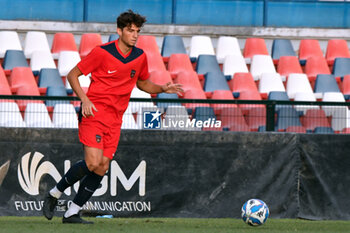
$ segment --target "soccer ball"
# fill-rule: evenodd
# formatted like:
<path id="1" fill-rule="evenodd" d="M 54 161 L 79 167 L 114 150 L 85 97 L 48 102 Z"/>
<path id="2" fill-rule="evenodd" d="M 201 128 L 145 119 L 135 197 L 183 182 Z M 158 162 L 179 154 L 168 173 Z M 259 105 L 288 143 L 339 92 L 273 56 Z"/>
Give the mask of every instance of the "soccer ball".
<path id="1" fill-rule="evenodd" d="M 269 216 L 269 211 L 268 207 L 262 200 L 256 199 L 251 199 L 244 203 L 242 207 L 242 218 L 244 222 L 251 226 L 259 226 L 265 223 Z"/>

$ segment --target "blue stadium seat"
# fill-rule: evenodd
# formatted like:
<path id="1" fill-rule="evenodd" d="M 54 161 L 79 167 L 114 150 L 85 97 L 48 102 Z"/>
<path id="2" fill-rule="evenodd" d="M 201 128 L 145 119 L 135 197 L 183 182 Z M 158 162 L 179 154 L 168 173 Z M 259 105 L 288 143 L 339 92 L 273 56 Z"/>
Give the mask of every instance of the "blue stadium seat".
<path id="1" fill-rule="evenodd" d="M 316 78 L 314 90 L 314 93 L 334 92 L 340 92 L 337 82 L 334 76 L 335 75 L 319 74 Z"/>
<path id="2" fill-rule="evenodd" d="M 181 36 L 173 35 L 166 35 L 165 37 L 164 35 L 163 41 L 161 53 L 162 57 L 169 57 L 173 54 L 187 54 L 183 40 Z"/>
<path id="3" fill-rule="evenodd" d="M 160 108 L 164 108 L 164 111 L 166 111 L 167 107 L 170 106 L 181 106 L 181 103 L 173 102 L 156 102 L 157 107 Z M 158 94 L 157 95 L 157 99 L 177 99 L 179 98 L 177 94 L 175 93 L 171 94 L 167 93 L 160 93 Z"/>
<path id="4" fill-rule="evenodd" d="M 296 54 L 292 45 L 291 41 L 288 39 L 275 39 L 273 40 L 272 49 L 272 58 L 274 61 L 279 60 L 280 57 L 285 56 L 296 56 Z"/>
<path id="5" fill-rule="evenodd" d="M 198 58 L 196 68 L 196 72 L 199 74 L 205 74 L 208 72 L 213 72 L 217 71 L 218 72 L 222 72 L 218 63 L 215 55 L 199 55 Z"/>
<path id="6" fill-rule="evenodd" d="M 211 71 L 205 74 L 204 88 L 203 86 L 203 88 L 205 92 L 212 92 L 216 90 L 226 90 L 230 91 L 230 89 L 228 85 L 225 77 L 223 73 L 221 72 L 215 71 Z"/>
<path id="7" fill-rule="evenodd" d="M 287 92 L 277 91 L 271 91 L 268 96 L 268 100 L 276 100 L 285 101 L 289 101 L 289 96 L 288 98 Z M 292 106 L 290 105 L 276 105 L 276 106 L 275 110 L 277 111 L 282 108 L 288 108 Z"/>
<path id="8" fill-rule="evenodd" d="M 119 37 L 119 35 L 117 34 L 111 34 L 109 37 L 108 42 L 110 42 L 118 39 Z"/>
<path id="9" fill-rule="evenodd" d="M 3 65 L 3 69 L 6 70 L 11 70 L 15 67 L 29 67 L 23 51 L 21 50 L 7 50 L 4 57 Z"/>
<path id="10" fill-rule="evenodd" d="M 216 121 L 216 115 L 215 117 L 214 109 L 211 107 L 197 107 L 194 109 L 193 118 L 195 118 L 198 122 L 198 120 L 203 121 L 205 121 L 209 119 L 215 119 Z"/>
<path id="11" fill-rule="evenodd" d="M 298 112 L 293 108 L 291 107 L 287 108 L 280 108 L 277 112 L 277 119 L 276 130 L 279 131 L 285 131 L 288 127 L 293 126 L 302 126 L 302 125 L 300 121 Z"/>
<path id="12" fill-rule="evenodd" d="M 51 96 L 62 97 L 67 96 L 66 88 L 63 86 L 48 86 L 47 89 L 46 96 Z M 55 104 L 68 104 L 69 102 L 70 101 L 58 100 L 46 100 L 45 103 L 48 106 L 55 106 Z"/>
<path id="13" fill-rule="evenodd" d="M 334 134 L 334 130 L 330 127 L 317 127 L 314 129 L 314 133 L 323 134 Z"/>
<path id="14" fill-rule="evenodd" d="M 61 87 L 65 87 L 65 86 L 59 73 L 58 69 L 46 68 L 42 69 L 41 69 L 39 73 L 38 84 L 39 87 L 47 87 L 52 86 Z"/>
<path id="15" fill-rule="evenodd" d="M 333 73 L 335 77 L 342 77 L 346 75 L 350 74 L 350 58 L 337 58 L 334 60 L 334 64 L 332 73 Z"/>

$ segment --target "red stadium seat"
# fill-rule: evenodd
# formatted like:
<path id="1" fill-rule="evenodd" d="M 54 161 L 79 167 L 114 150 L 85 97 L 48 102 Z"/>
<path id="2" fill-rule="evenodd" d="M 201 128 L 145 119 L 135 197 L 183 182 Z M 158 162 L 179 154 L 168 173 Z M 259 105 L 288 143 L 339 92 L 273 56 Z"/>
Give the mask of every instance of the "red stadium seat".
<path id="1" fill-rule="evenodd" d="M 265 40 L 261 38 L 247 38 L 245 42 L 243 53 L 244 58 L 249 59 L 250 59 L 255 55 L 269 55 L 266 44 L 265 45 Z"/>
<path id="2" fill-rule="evenodd" d="M 251 131 L 258 131 L 258 128 L 266 125 L 266 108 L 264 107 L 255 107 L 248 109 L 246 118 L 247 122 L 247 124 L 249 127 Z"/>
<path id="3" fill-rule="evenodd" d="M 181 72 L 194 71 L 193 66 L 188 55 L 186 54 L 171 54 L 169 58 L 168 65 L 168 70 L 173 78 L 174 78 Z"/>
<path id="4" fill-rule="evenodd" d="M 283 56 L 279 58 L 279 61 L 277 67 L 277 72 L 281 75 L 282 81 L 286 81 L 287 78 L 289 74 L 294 73 L 303 73 L 303 72 L 298 59 L 296 56 Z"/>
<path id="5" fill-rule="evenodd" d="M 331 66 L 333 65 L 335 58 L 341 57 L 348 58 L 350 57 L 350 52 L 347 43 L 347 41 L 343 39 L 332 39 L 328 41 L 328 43 L 326 52 L 326 56 L 327 64 Z"/>
<path id="6" fill-rule="evenodd" d="M 231 90 L 234 94 L 235 96 L 237 92 L 237 96 L 234 97 L 238 97 L 238 93 L 246 91 L 252 92 L 256 92 L 260 95 L 258 91 L 258 89 L 254 80 L 251 74 L 252 73 L 235 73 L 235 74 L 232 79 L 228 82 L 228 84 Z"/>
<path id="7" fill-rule="evenodd" d="M 305 114 L 305 115 L 301 117 L 301 121 L 302 125 L 307 129 L 305 130 L 309 130 L 313 131 L 316 127 L 331 127 L 331 126 L 325 113 L 324 110 L 320 109 L 308 109 Z"/>
<path id="8" fill-rule="evenodd" d="M 314 85 L 316 78 L 318 74 L 331 74 L 330 70 L 327 64 L 326 59 L 322 56 L 314 56 L 307 58 L 307 59 L 305 67 L 305 72 L 308 77 L 309 80 L 312 87 L 314 87 Z"/>
<path id="9" fill-rule="evenodd" d="M 0 95 L 12 95 L 11 89 L 10 87 L 4 71 L 1 65 L 0 66 Z M 13 100 L 6 100 L 6 102 L 10 102 Z M 0 102 L 4 101 L 5 100 L 0 100 Z"/>
<path id="10" fill-rule="evenodd" d="M 200 88 L 195 88 L 197 89 L 189 89 L 185 91 L 183 97 L 181 98 L 188 99 L 207 99 L 204 90 Z M 185 103 L 184 106 L 189 109 L 192 109 L 192 111 L 197 107 L 209 107 L 210 105 L 206 103 Z"/>
<path id="11" fill-rule="evenodd" d="M 52 52 L 54 59 L 58 59 L 58 56 L 61 51 L 78 51 L 75 41 L 74 36 L 72 33 L 55 33 L 52 44 L 51 52 Z"/>
<path id="12" fill-rule="evenodd" d="M 213 100 L 233 100 L 234 98 L 232 92 L 229 90 L 214 90 L 211 96 L 212 101 Z M 235 104 L 211 104 L 211 106 L 214 110 L 216 114 L 220 114 L 220 112 L 223 108 L 236 107 L 238 106 Z"/>
<path id="13" fill-rule="evenodd" d="M 300 40 L 299 51 L 299 58 L 301 65 L 305 65 L 306 61 L 309 57 L 323 57 L 323 53 L 322 51 L 319 43 L 318 40 L 306 39 L 302 39 Z"/>
<path id="14" fill-rule="evenodd" d="M 169 72 L 168 71 L 164 71 L 158 70 L 160 71 L 156 70 L 158 71 L 152 71 L 149 78 L 152 82 L 159 85 L 163 85 L 170 82 L 171 83 L 173 83 L 172 79 Z"/>
<path id="15" fill-rule="evenodd" d="M 14 67 L 12 71 L 9 81 L 11 88 L 16 89 L 16 94 L 18 95 L 39 96 L 40 96 L 39 88 L 38 87 L 34 77 L 32 71 L 29 67 Z M 24 109 L 28 102 L 32 102 L 30 103 L 37 102 L 42 103 L 42 101 L 35 101 L 19 100 L 17 101 L 21 111 L 24 110 Z"/>
<path id="16" fill-rule="evenodd" d="M 189 72 L 180 72 L 174 80 L 174 83 L 178 83 L 182 85 L 182 89 L 186 92 L 188 90 L 196 89 L 200 89 L 203 91 L 202 87 L 199 80 L 196 72 L 192 71 L 187 71 Z"/>
<path id="17" fill-rule="evenodd" d="M 221 119 L 221 125 L 223 129 L 227 129 L 230 131 L 250 131 L 250 130 L 247 124 L 240 108 L 235 107 L 232 107 L 228 108 L 223 108 L 218 118 L 220 121 Z"/>
<path id="18" fill-rule="evenodd" d="M 88 55 L 93 48 L 97 46 L 102 44 L 102 42 L 101 35 L 97 33 L 84 33 L 86 34 L 82 34 L 80 43 L 79 52 L 79 53 L 82 59 L 83 58 Z"/>
<path id="19" fill-rule="evenodd" d="M 300 133 L 305 133 L 307 132 L 305 127 L 301 126 L 290 126 L 286 128 L 285 132 Z"/>
<path id="20" fill-rule="evenodd" d="M 165 66 L 158 47 L 155 36 L 143 35 L 142 35 L 138 37 L 138 38 L 136 46 L 142 49 L 146 53 L 147 57 L 149 72 L 151 72 L 157 70 L 162 70 L 162 71 L 166 70 Z"/>

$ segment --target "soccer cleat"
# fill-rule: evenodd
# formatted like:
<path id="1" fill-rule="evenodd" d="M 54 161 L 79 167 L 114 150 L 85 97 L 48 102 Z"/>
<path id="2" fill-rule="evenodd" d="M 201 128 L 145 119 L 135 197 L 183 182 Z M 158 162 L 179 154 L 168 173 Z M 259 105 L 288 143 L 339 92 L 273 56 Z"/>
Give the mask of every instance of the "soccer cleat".
<path id="1" fill-rule="evenodd" d="M 77 214 L 73 215 L 67 218 L 63 217 L 62 222 L 62 223 L 66 224 L 64 223 L 73 224 L 93 224 L 93 222 L 91 221 L 87 221 L 82 219 L 79 215 L 80 214 Z"/>
<path id="2" fill-rule="evenodd" d="M 52 219 L 54 214 L 54 210 L 57 204 L 58 199 L 50 195 L 50 193 L 49 193 L 45 196 L 44 200 L 42 210 L 43 208 L 43 215 L 49 220 L 51 220 Z"/>

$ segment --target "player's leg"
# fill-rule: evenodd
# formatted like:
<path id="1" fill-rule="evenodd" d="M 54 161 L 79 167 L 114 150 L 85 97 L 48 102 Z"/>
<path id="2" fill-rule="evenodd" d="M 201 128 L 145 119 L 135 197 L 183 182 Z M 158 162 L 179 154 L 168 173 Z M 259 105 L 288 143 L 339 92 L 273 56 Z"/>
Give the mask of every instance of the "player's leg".
<path id="1" fill-rule="evenodd" d="M 93 222 L 88 222 L 84 220 L 79 216 L 79 212 L 82 207 L 91 197 L 95 191 L 99 186 L 104 175 L 108 169 L 109 165 L 110 159 L 104 156 L 103 155 L 103 150 L 96 148 L 85 146 L 85 160 L 88 167 L 91 172 L 84 177 L 81 182 L 79 188 L 78 192 L 69 208 L 65 213 L 63 219 L 63 223 L 91 223 Z"/>
<path id="2" fill-rule="evenodd" d="M 46 196 L 44 200 L 43 207 L 43 213 L 46 218 L 50 220 L 51 220 L 54 214 L 54 209 L 57 205 L 57 201 L 61 196 L 65 189 L 71 186 L 75 183 L 80 180 L 85 176 L 90 173 L 90 172 L 87 165 L 86 164 L 85 160 L 81 160 L 73 165 L 62 178 L 57 184 L 54 188 L 52 188 Z"/>

